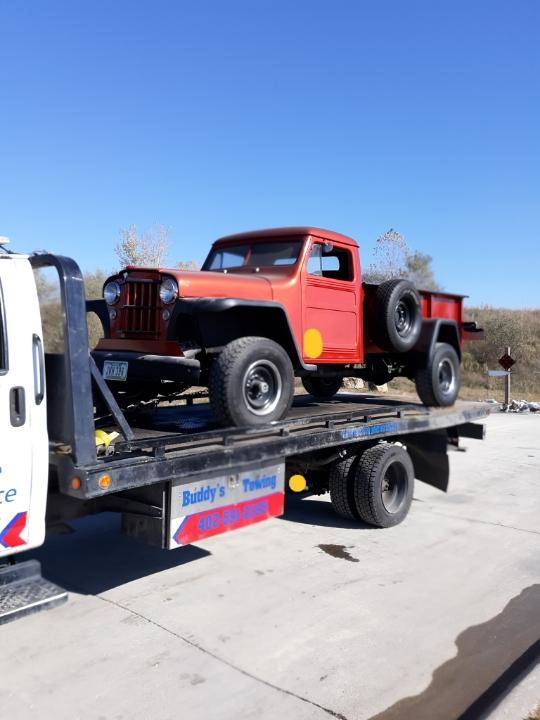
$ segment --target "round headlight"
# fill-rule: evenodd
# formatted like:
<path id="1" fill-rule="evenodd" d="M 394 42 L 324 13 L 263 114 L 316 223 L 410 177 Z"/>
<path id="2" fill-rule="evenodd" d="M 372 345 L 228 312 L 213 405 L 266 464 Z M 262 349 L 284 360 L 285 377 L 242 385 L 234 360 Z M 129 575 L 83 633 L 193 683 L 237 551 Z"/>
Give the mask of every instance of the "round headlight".
<path id="1" fill-rule="evenodd" d="M 179 291 L 177 282 L 172 278 L 167 278 L 162 281 L 160 288 L 160 297 L 161 301 L 165 304 L 169 304 L 173 302 L 178 296 L 178 291 Z"/>
<path id="2" fill-rule="evenodd" d="M 103 289 L 103 297 L 107 304 L 111 305 L 115 304 L 118 300 L 120 296 L 121 291 L 120 286 L 117 281 L 107 282 Z"/>

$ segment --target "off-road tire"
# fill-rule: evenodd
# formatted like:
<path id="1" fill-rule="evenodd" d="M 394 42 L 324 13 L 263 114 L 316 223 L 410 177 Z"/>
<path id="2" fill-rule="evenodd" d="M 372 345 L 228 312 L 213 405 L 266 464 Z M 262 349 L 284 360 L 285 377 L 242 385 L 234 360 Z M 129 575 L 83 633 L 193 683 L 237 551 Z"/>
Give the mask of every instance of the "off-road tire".
<path id="1" fill-rule="evenodd" d="M 408 352 L 414 347 L 420 335 L 422 323 L 421 304 L 419 293 L 411 282 L 401 279 L 391 279 L 380 284 L 376 290 L 375 299 L 375 315 L 373 329 L 375 341 L 382 349 L 392 352 Z M 399 318 L 407 317 L 401 326 Z"/>
<path id="2" fill-rule="evenodd" d="M 289 357 L 285 350 L 275 342 L 267 338 L 250 336 L 237 339 L 227 344 L 213 362 L 210 370 L 209 385 L 210 401 L 214 415 L 220 425 L 241 427 L 264 424 L 281 419 L 287 414 L 292 403 L 294 392 L 294 381 L 293 368 Z M 281 383 L 279 397 L 272 410 L 264 414 L 257 414 L 251 410 L 244 388 L 244 381 L 247 370 L 259 361 L 263 364 L 268 363 L 276 369 Z"/>
<path id="3" fill-rule="evenodd" d="M 408 513 L 412 501 L 414 486 L 414 470 L 411 458 L 405 449 L 398 445 L 387 443 L 380 443 L 366 450 L 359 458 L 351 478 L 352 482 L 356 510 L 359 518 L 365 522 L 376 527 L 384 528 L 394 526 L 402 522 Z M 398 474 L 403 485 L 401 493 L 396 499 L 396 509 L 388 510 L 383 499 L 383 490 L 386 474 L 392 465 L 396 467 L 389 472 Z"/>
<path id="4" fill-rule="evenodd" d="M 313 377 L 307 376 L 302 378 L 302 383 L 306 391 L 316 399 L 319 400 L 328 400 L 335 396 L 342 386 L 343 382 L 343 377 Z"/>
<path id="5" fill-rule="evenodd" d="M 336 513 L 344 518 L 357 520 L 359 516 L 356 507 L 354 495 L 353 480 L 352 476 L 355 465 L 358 460 L 358 456 L 353 455 L 344 459 L 335 461 L 331 466 L 328 479 L 331 503 Z"/>
<path id="6" fill-rule="evenodd" d="M 456 350 L 450 345 L 446 343 L 438 343 L 432 355 L 428 361 L 426 367 L 418 369 L 415 376 L 415 383 L 418 396 L 424 405 L 435 407 L 446 407 L 454 404 L 458 396 L 460 385 L 460 361 Z M 453 374 L 452 388 L 445 392 L 441 376 L 441 363 L 447 371 Z"/>

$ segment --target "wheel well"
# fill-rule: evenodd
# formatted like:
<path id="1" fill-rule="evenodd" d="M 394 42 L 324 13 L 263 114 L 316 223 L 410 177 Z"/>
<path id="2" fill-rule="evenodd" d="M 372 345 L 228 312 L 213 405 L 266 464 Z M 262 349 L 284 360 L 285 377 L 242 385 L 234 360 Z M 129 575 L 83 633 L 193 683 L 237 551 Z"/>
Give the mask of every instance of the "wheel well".
<path id="1" fill-rule="evenodd" d="M 459 334 L 456 322 L 450 319 L 438 318 L 430 318 L 423 321 L 419 340 L 411 354 L 412 363 L 411 364 L 413 368 L 425 365 L 426 361 L 431 357 L 435 349 L 437 343 L 446 343 L 452 346 L 456 351 L 461 361 L 461 351 Z"/>
<path id="2" fill-rule="evenodd" d="M 302 363 L 287 316 L 283 308 L 273 306 L 240 304 L 222 308 L 202 308 L 195 313 L 179 313 L 176 317 L 173 333 L 177 340 L 195 340 L 204 348 L 221 348 L 233 340 L 248 336 L 259 336 L 273 340 L 286 350 L 295 369 L 301 367 Z"/>
<path id="3" fill-rule="evenodd" d="M 458 330 L 455 322 L 439 322 L 438 329 L 436 336 L 436 341 L 439 343 L 446 343 L 453 346 L 461 360 L 461 346 L 460 346 Z"/>

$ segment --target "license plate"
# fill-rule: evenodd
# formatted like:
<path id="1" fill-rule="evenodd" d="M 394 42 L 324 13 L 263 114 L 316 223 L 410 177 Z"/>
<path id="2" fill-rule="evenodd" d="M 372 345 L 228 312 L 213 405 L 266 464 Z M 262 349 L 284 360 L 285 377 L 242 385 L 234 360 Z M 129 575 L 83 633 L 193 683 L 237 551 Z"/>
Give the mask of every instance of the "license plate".
<path id="1" fill-rule="evenodd" d="M 103 376 L 105 380 L 126 381 L 128 372 L 128 361 L 105 361 L 103 368 Z"/>
<path id="2" fill-rule="evenodd" d="M 168 520 L 169 531 L 168 548 L 171 549 L 274 517 L 282 514 L 284 505 L 284 463 L 278 463 L 264 467 L 202 480 L 186 484 L 171 483 L 169 495 Z"/>

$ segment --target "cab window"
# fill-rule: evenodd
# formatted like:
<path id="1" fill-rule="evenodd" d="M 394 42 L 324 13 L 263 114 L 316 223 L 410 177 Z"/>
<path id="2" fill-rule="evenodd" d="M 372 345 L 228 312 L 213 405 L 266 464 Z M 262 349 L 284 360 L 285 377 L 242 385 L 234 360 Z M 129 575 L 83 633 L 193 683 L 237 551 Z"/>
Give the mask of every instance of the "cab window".
<path id="1" fill-rule="evenodd" d="M 307 274 L 321 277 L 345 281 L 351 281 L 353 278 L 353 267 L 351 253 L 347 249 L 328 243 L 315 243 L 311 250 L 307 265 Z"/>
<path id="2" fill-rule="evenodd" d="M 5 310 L 1 281 L 0 283 L 0 374 L 6 373 L 8 369 L 8 359 L 7 336 L 7 332 Z"/>

